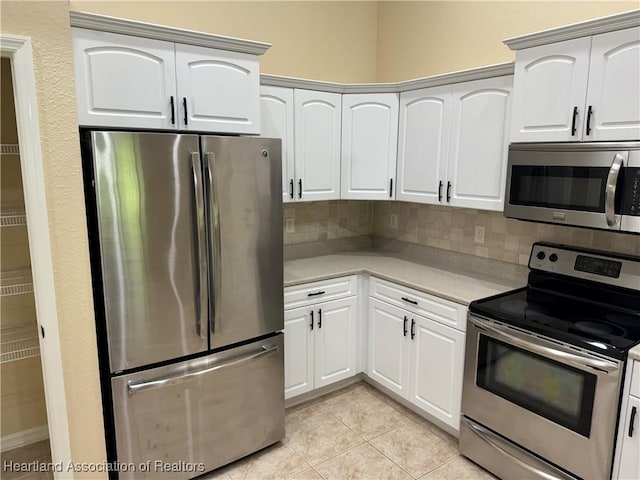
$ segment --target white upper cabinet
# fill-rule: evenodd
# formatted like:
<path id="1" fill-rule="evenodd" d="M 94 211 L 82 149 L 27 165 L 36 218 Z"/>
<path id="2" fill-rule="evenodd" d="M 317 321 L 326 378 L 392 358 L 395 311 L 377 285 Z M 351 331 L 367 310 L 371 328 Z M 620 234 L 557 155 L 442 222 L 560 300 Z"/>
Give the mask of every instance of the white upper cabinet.
<path id="1" fill-rule="evenodd" d="M 340 151 L 341 129 L 341 94 L 313 91 L 295 88 L 294 97 L 294 104 L 295 168 L 296 178 L 295 187 L 296 191 L 295 198 L 300 201 L 331 200 L 340 198 Z"/>
<path id="2" fill-rule="evenodd" d="M 584 141 L 594 141 L 637 140 L 640 136 L 640 95 L 638 86 L 640 81 L 640 27 L 622 30 L 519 50 L 516 56 L 515 73 L 513 123 L 511 133 L 511 142 Z"/>
<path id="3" fill-rule="evenodd" d="M 574 141 L 580 138 L 581 127 L 585 118 L 584 106 L 587 84 L 591 38 L 587 37 L 522 50 L 517 52 L 515 69 L 513 119 L 511 134 L 511 142 L 560 141 Z"/>
<path id="4" fill-rule="evenodd" d="M 79 124 L 83 126 L 149 129 L 174 129 L 226 133 L 260 133 L 259 76 L 259 60 L 255 55 L 155 40 L 134 36 L 102 32 L 73 27 L 72 32 Z"/>
<path id="5" fill-rule="evenodd" d="M 195 131 L 228 132 L 251 134 L 260 133 L 259 71 L 259 62 L 256 56 L 247 54 L 218 50 L 197 46 L 176 44 L 176 73 L 180 110 L 180 128 Z"/>
<path id="6" fill-rule="evenodd" d="M 345 199 L 382 200 L 394 198 L 393 184 L 395 180 L 398 122 L 398 95 L 393 93 L 384 93 L 380 94 L 343 94 L 342 105 L 342 159 L 341 198 Z"/>
<path id="7" fill-rule="evenodd" d="M 413 202 L 438 204 L 442 201 L 443 187 L 448 159 L 451 116 L 452 86 L 448 86 L 429 88 L 401 93 L 399 122 L 396 199 Z"/>
<path id="8" fill-rule="evenodd" d="M 640 28 L 632 28 L 594 36 L 591 48 L 591 57 L 586 105 L 589 124 L 583 129 L 585 141 L 640 140 Z"/>
<path id="9" fill-rule="evenodd" d="M 261 136 L 271 138 L 279 138 L 282 142 L 282 194 L 283 202 L 293 201 L 295 193 L 294 146 L 294 94 L 293 89 L 280 87 L 262 86 L 260 98 L 261 114 Z"/>
<path id="10" fill-rule="evenodd" d="M 452 125 L 446 191 L 445 196 L 450 205 L 462 207 L 501 211 L 503 207 L 508 149 L 508 141 L 511 106 L 512 76 L 508 76 L 473 81 L 454 85 L 452 108 Z"/>
<path id="11" fill-rule="evenodd" d="M 115 127 L 164 129 L 177 128 L 176 108 L 176 81 L 173 43 L 137 37 L 73 28 L 74 69 L 78 106 L 79 124 L 86 126 L 111 126 Z M 171 101 L 175 102 L 173 112 Z"/>

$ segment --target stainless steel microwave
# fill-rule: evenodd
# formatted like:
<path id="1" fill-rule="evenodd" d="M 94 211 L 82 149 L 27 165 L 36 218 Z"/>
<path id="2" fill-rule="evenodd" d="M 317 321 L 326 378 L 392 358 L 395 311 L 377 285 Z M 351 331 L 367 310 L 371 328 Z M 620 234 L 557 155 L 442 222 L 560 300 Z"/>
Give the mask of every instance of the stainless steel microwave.
<path id="1" fill-rule="evenodd" d="M 510 144 L 509 151 L 504 216 L 517 219 L 636 233 L 640 233 L 640 142 L 614 143 L 578 143 Z"/>

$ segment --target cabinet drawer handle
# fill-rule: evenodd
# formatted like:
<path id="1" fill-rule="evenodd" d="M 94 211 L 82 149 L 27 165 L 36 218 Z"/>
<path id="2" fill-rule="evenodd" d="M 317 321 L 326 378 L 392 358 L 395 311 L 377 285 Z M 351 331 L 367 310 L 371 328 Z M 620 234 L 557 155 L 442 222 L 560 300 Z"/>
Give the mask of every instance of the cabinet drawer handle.
<path id="1" fill-rule="evenodd" d="M 439 181 L 438 194 L 438 201 L 441 202 L 442 200 L 442 192 L 443 182 L 441 181 Z"/>
<path id="2" fill-rule="evenodd" d="M 593 109 L 591 105 L 589 105 L 588 108 L 586 124 L 586 135 L 590 135 L 592 130 L 591 127 L 591 120 L 593 112 Z"/>
<path id="3" fill-rule="evenodd" d="M 415 321 L 413 318 L 411 321 L 411 339 L 413 340 L 415 336 Z"/>
<path id="4" fill-rule="evenodd" d="M 302 179 L 300 178 L 298 182 L 299 191 L 298 192 L 298 198 L 301 199 L 302 197 Z"/>
<path id="5" fill-rule="evenodd" d="M 576 125 L 577 118 L 578 112 L 578 107 L 574 105 L 572 119 L 571 135 L 574 136 L 576 135 L 576 130 L 577 132 Z"/>
<path id="6" fill-rule="evenodd" d="M 404 315 L 403 328 L 403 336 L 405 336 L 406 337 L 408 332 L 407 327 L 408 318 L 405 316 Z"/>
<path id="7" fill-rule="evenodd" d="M 401 301 L 402 300 L 409 303 L 414 305 L 418 305 L 418 302 L 414 300 L 412 300 L 406 297 L 401 297 Z"/>
<path id="8" fill-rule="evenodd" d="M 310 293 L 309 292 L 308 297 L 311 297 L 321 295 L 327 293 L 324 291 L 320 291 L 316 292 Z"/>
<path id="9" fill-rule="evenodd" d="M 314 312 L 312 309 L 310 313 L 311 319 L 310 324 L 310 328 L 313 332 L 314 326 Z"/>
<path id="10" fill-rule="evenodd" d="M 630 417 L 630 422 L 628 432 L 628 436 L 631 437 L 633 436 L 635 419 L 637 412 L 637 408 L 634 406 L 632 409 Z"/>
<path id="11" fill-rule="evenodd" d="M 290 199 L 294 199 L 294 182 L 292 178 L 290 181 Z"/>
<path id="12" fill-rule="evenodd" d="M 183 101 L 184 117 L 184 125 L 187 126 L 188 124 L 188 116 L 187 105 L 187 101 L 186 97 L 183 97 Z"/>
<path id="13" fill-rule="evenodd" d="M 318 328 L 322 328 L 322 311 L 320 308 L 318 311 Z"/>
<path id="14" fill-rule="evenodd" d="M 447 186 L 446 199 L 447 203 L 449 203 L 451 198 L 450 192 L 452 185 L 450 181 L 447 182 Z"/>
<path id="15" fill-rule="evenodd" d="M 170 96 L 171 117 L 171 124 L 174 125 L 175 125 L 175 113 L 174 96 Z"/>

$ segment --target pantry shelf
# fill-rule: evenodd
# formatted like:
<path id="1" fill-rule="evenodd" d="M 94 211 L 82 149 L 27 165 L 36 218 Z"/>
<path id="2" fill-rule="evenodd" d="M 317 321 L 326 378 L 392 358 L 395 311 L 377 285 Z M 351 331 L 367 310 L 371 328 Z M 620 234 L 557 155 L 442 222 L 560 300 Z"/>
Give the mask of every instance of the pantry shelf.
<path id="1" fill-rule="evenodd" d="M 20 153 L 18 144 L 0 144 L 0 156 L 17 155 L 21 154 Z"/>
<path id="2" fill-rule="evenodd" d="M 0 273 L 0 297 L 24 294 L 33 292 L 33 284 L 30 266 L 20 267 L 20 268 L 1 270 Z"/>
<path id="3" fill-rule="evenodd" d="M 39 343 L 37 329 L 37 325 L 34 323 L 2 328 L 0 331 L 0 363 L 6 363 L 15 361 L 40 355 Z"/>
<path id="4" fill-rule="evenodd" d="M 23 207 L 9 207 L 0 209 L 0 227 L 7 227 L 22 226 L 26 225 L 26 216 L 25 211 Z"/>

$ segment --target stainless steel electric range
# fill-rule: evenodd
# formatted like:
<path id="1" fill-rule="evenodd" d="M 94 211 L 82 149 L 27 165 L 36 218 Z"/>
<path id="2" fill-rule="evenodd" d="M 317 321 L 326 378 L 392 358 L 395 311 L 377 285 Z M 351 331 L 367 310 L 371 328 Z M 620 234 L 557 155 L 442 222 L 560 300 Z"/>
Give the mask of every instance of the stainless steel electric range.
<path id="1" fill-rule="evenodd" d="M 530 254 L 528 285 L 523 288 L 473 302 L 469 308 L 460 435 L 460 452 L 501 478 L 582 479 L 610 479 L 621 391 L 628 351 L 640 341 L 640 258 L 546 243 L 535 243 Z"/>

